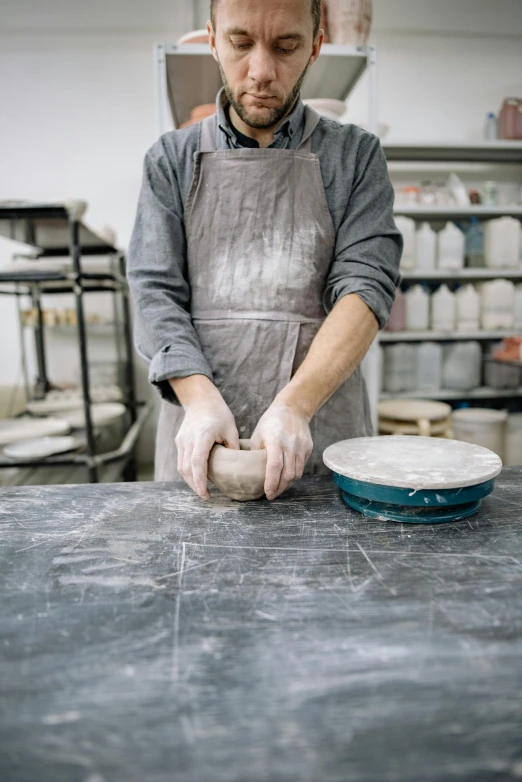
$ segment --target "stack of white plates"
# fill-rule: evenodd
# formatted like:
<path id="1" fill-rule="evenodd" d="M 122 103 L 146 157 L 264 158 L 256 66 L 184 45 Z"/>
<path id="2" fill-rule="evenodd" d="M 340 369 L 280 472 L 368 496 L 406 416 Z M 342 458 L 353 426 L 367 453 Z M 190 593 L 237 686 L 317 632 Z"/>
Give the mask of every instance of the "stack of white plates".
<path id="1" fill-rule="evenodd" d="M 12 419 L 0 420 L 0 445 L 7 445 L 12 443 L 36 439 L 37 438 L 67 434 L 70 430 L 70 426 L 67 421 L 54 418 L 20 418 Z"/>

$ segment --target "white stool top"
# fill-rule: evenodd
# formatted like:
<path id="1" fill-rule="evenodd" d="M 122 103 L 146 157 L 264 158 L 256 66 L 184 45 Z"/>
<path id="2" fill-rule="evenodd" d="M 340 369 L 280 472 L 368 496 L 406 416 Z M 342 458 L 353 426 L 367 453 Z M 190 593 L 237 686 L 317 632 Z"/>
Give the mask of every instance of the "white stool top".
<path id="1" fill-rule="evenodd" d="M 323 454 L 324 463 L 334 472 L 347 478 L 377 485 L 390 486 L 419 490 L 452 489 L 478 485 L 494 478 L 501 472 L 502 464 L 501 458 L 488 449 L 465 442 L 435 438 L 399 435 L 393 436 L 358 438 L 339 442 L 328 447 Z"/>

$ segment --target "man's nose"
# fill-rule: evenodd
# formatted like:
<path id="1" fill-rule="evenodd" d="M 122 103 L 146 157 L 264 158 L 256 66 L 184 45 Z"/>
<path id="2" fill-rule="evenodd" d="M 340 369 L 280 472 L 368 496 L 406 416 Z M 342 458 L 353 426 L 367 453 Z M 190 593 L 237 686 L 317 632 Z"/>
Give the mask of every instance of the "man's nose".
<path id="1" fill-rule="evenodd" d="M 267 84 L 275 80 L 276 72 L 273 53 L 264 47 L 256 46 L 251 52 L 249 60 L 249 69 L 248 76 L 254 81 L 259 84 Z"/>

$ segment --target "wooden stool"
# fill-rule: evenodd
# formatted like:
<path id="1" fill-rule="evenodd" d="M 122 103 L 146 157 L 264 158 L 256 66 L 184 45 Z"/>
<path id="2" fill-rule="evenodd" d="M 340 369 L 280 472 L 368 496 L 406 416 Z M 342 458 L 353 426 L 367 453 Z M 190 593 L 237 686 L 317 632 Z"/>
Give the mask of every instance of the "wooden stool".
<path id="1" fill-rule="evenodd" d="M 449 439 L 453 437 L 451 422 L 452 409 L 449 405 L 439 402 L 424 400 L 410 400 L 399 399 L 380 402 L 378 410 L 379 414 L 379 434 L 416 435 L 428 437 L 443 437 Z"/>

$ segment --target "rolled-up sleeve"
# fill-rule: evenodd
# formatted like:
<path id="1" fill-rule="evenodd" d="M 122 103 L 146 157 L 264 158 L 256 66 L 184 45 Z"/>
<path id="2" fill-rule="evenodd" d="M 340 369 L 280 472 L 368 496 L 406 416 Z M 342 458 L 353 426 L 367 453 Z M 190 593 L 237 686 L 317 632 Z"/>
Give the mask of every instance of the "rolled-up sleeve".
<path id="1" fill-rule="evenodd" d="M 135 339 L 137 351 L 149 365 L 149 381 L 158 388 L 163 397 L 174 403 L 179 402 L 167 380 L 201 373 L 212 380 L 212 371 L 203 353 L 189 313 L 190 289 L 187 277 L 186 242 L 183 218 L 183 206 L 175 173 L 164 157 L 161 138 L 148 152 L 145 158 L 142 184 L 135 223 L 128 253 L 127 277 L 135 307 Z"/>
<path id="2" fill-rule="evenodd" d="M 400 278 L 399 266 L 403 248 L 403 239 L 395 224 L 393 214 L 394 192 L 390 180 L 385 157 L 378 138 L 368 133 L 359 150 L 351 194 L 344 214 L 341 219 L 337 234 L 334 260 L 328 277 L 324 295 L 325 312 L 330 312 L 340 298 L 351 293 L 357 294 L 375 314 L 381 329 L 387 324 Z"/>

